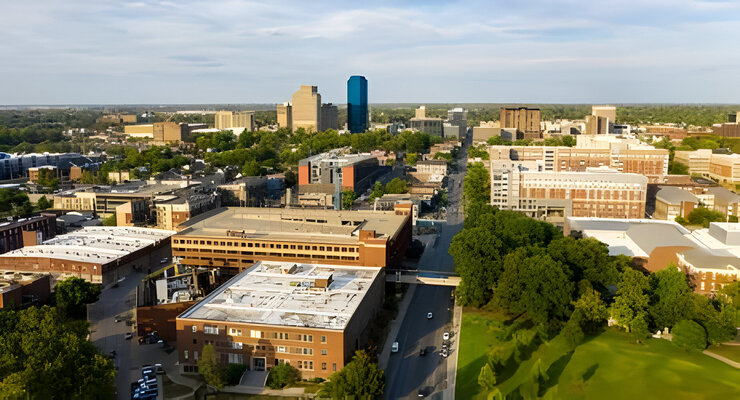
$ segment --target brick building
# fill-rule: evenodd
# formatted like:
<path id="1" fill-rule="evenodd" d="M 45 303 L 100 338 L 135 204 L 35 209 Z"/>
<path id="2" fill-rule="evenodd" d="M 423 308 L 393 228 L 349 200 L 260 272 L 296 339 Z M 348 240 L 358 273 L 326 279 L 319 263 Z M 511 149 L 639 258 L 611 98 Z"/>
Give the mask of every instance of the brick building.
<path id="1" fill-rule="evenodd" d="M 17 219 L 0 226 L 0 253 L 3 253 L 24 247 L 38 244 L 55 236 L 56 228 L 56 217 L 52 214 L 41 214 L 43 215 L 21 219 Z"/>
<path id="2" fill-rule="evenodd" d="M 345 149 L 336 149 L 331 151 L 305 158 L 299 161 L 298 176 L 299 193 L 321 193 L 334 194 L 338 185 L 343 190 L 352 190 L 358 193 L 362 193 L 373 185 L 378 177 L 390 171 L 392 167 L 380 165 L 377 158 L 368 153 L 354 154 L 345 154 Z"/>
<path id="3" fill-rule="evenodd" d="M 537 139 L 542 138 L 540 126 L 540 108 L 520 107 L 501 107 L 500 112 L 500 128 L 504 129 L 509 128 L 513 128 L 522 133 L 524 139 Z"/>
<path id="4" fill-rule="evenodd" d="M 382 305 L 384 289 L 384 274 L 382 268 L 305 264 L 289 262 L 259 262 L 240 273 L 182 314 L 176 319 L 178 357 L 181 371 L 185 373 L 197 373 L 197 362 L 205 344 L 213 345 L 222 364 L 245 364 L 253 371 L 264 371 L 281 363 L 289 363 L 300 370 L 304 379 L 318 377 L 326 379 L 334 372 L 341 370 L 357 350 L 367 345 L 369 323 Z"/>

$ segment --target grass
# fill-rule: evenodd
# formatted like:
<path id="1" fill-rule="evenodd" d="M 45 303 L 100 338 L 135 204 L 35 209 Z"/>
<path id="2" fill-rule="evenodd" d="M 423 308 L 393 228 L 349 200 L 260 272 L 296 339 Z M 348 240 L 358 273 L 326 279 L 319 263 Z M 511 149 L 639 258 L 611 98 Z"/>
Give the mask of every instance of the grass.
<path id="1" fill-rule="evenodd" d="M 192 393 L 192 389 L 186 386 L 175 383 L 168 377 L 165 374 L 162 378 L 163 386 L 162 390 L 165 398 L 174 398 L 188 394 Z"/>
<path id="2" fill-rule="evenodd" d="M 531 371 L 536 360 L 541 359 L 547 370 L 548 379 L 539 385 L 539 395 L 548 398 L 605 399 L 644 398 L 656 397 L 676 399 L 735 398 L 740 391 L 740 371 L 698 352 L 685 352 L 665 340 L 651 339 L 642 345 L 634 344 L 628 335 L 620 331 L 609 329 L 596 336 L 589 338 L 573 351 L 568 351 L 565 341 L 559 336 L 540 346 L 511 371 L 504 370 L 500 375 L 497 387 L 503 394 L 519 399 L 521 390 L 531 384 Z M 463 314 L 456 391 L 456 398 L 475 399 L 485 399 L 486 395 L 477 384 L 478 372 L 486 361 L 489 348 L 498 344 L 491 331 L 504 319 L 493 313 L 466 309 Z"/>
<path id="3" fill-rule="evenodd" d="M 314 394 L 318 392 L 322 387 L 324 385 L 321 383 L 317 383 L 301 381 L 296 383 L 291 387 L 303 387 L 304 389 L 304 393 L 309 394 Z"/>
<path id="4" fill-rule="evenodd" d="M 736 362 L 740 362 L 740 346 L 734 346 L 721 345 L 717 346 L 712 346 L 707 349 L 714 353 L 729 359 Z"/>

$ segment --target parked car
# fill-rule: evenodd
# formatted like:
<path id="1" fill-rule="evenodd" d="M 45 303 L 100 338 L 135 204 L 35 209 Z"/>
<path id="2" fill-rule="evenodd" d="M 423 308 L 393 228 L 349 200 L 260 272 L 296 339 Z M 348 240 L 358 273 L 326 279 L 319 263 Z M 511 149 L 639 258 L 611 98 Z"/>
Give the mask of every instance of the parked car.
<path id="1" fill-rule="evenodd" d="M 139 344 L 154 344 L 159 342 L 160 338 L 157 332 L 152 332 L 140 337 L 139 338 Z"/>
<path id="2" fill-rule="evenodd" d="M 432 312 L 428 312 L 427 315 L 427 319 L 431 319 L 433 318 L 433 314 Z"/>
<path id="3" fill-rule="evenodd" d="M 168 262 L 169 258 L 165 257 L 166 258 L 162 258 L 160 261 L 160 264 L 163 264 Z"/>
<path id="4" fill-rule="evenodd" d="M 443 339 L 444 341 L 448 341 L 450 338 L 450 333 L 448 332 L 444 332 L 443 335 Z"/>
<path id="5" fill-rule="evenodd" d="M 442 348 L 440 355 L 445 358 L 448 357 L 448 349 L 446 348 Z"/>
<path id="6" fill-rule="evenodd" d="M 427 352 L 427 348 L 426 347 L 422 347 L 420 350 L 420 356 L 423 357 L 425 356 Z"/>
<path id="7" fill-rule="evenodd" d="M 162 364 L 158 363 L 154 365 L 155 374 L 160 375 L 164 374 L 164 370 Z"/>
<path id="8" fill-rule="evenodd" d="M 133 335 L 133 332 L 126 332 L 124 336 L 125 340 L 129 340 L 132 339 Z"/>
<path id="9" fill-rule="evenodd" d="M 433 387 L 429 386 L 425 386 L 421 388 L 420 388 L 417 393 L 417 397 L 421 398 L 429 396 L 433 391 Z"/>
<path id="10" fill-rule="evenodd" d="M 397 353 L 399 350 L 399 343 L 396 341 L 395 340 L 392 344 L 391 351 L 393 353 Z"/>

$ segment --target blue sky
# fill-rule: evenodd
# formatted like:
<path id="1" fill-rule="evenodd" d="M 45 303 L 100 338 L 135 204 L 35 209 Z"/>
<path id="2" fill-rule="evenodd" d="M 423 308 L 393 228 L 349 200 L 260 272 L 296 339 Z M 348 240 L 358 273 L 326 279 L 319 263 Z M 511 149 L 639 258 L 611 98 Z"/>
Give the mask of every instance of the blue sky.
<path id="1" fill-rule="evenodd" d="M 370 102 L 469 102 L 624 103 L 647 102 L 693 103 L 697 102 L 740 103 L 740 0 L 635 0 L 589 1 L 574 0 L 482 1 L 364 1 L 360 2 L 282 1 L 225 1 L 5 0 L 0 3 L 0 104 L 191 103 L 267 103 L 287 101 L 300 84 L 317 84 L 325 102 L 345 103 L 347 78 L 355 73 L 368 77 Z"/>

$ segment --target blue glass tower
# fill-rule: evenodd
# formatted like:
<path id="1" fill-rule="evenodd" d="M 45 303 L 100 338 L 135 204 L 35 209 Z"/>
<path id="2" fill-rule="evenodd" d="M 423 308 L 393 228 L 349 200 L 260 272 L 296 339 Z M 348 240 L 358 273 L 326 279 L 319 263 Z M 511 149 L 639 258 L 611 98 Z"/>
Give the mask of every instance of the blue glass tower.
<path id="1" fill-rule="evenodd" d="M 348 127 L 351 133 L 360 133 L 365 132 L 368 128 L 369 121 L 368 114 L 368 102 L 367 79 L 363 76 L 351 76 L 347 83 L 347 96 L 348 118 Z"/>

